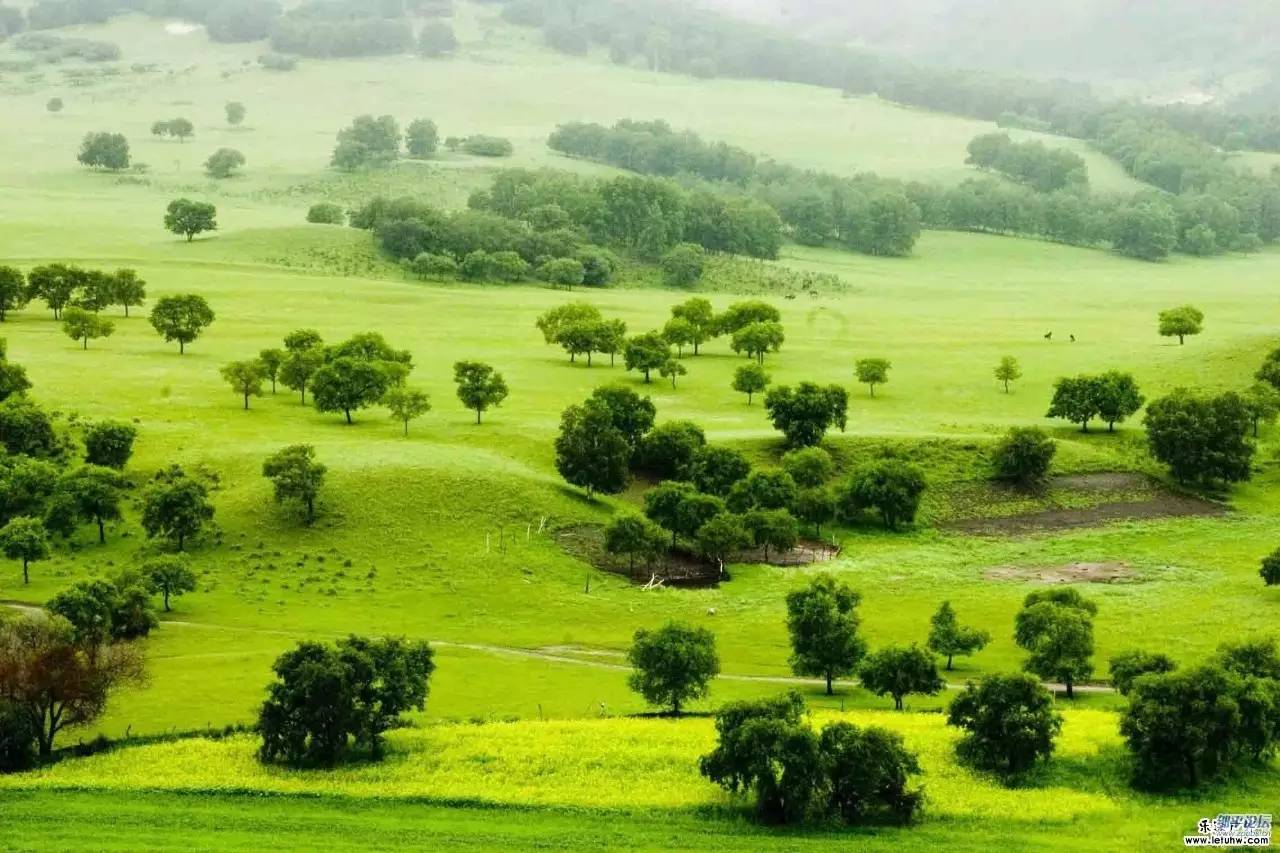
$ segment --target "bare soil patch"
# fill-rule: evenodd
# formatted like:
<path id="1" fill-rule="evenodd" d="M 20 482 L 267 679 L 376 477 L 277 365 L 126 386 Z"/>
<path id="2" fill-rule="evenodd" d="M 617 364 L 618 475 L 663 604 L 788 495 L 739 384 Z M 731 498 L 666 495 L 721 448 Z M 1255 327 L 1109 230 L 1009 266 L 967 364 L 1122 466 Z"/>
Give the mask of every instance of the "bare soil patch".
<path id="1" fill-rule="evenodd" d="M 1137 575 L 1127 563 L 1119 562 L 1077 562 L 1053 567 L 1021 567 L 1005 566 L 993 567 L 985 571 L 984 575 L 988 580 L 1019 581 L 1031 581 L 1048 584 L 1077 583 L 1123 583 L 1137 580 Z"/>
<path id="2" fill-rule="evenodd" d="M 595 524 L 576 524 L 557 529 L 554 534 L 563 550 L 601 570 L 623 575 L 640 585 L 660 583 L 667 586 L 694 587 L 714 586 L 730 577 L 719 565 L 679 546 L 670 550 L 664 556 L 649 563 L 637 561 L 633 568 L 629 561 L 610 554 L 604 548 L 603 526 Z M 839 548 L 828 543 L 812 540 L 801 540 L 793 550 L 782 552 L 770 551 L 766 560 L 763 549 L 751 549 L 734 556 L 733 562 L 764 564 L 787 567 L 831 561 L 839 554 Z"/>
<path id="3" fill-rule="evenodd" d="M 1117 521 L 1224 515 L 1230 510 L 1224 505 L 1193 496 L 1172 491 L 1141 475 L 1128 473 L 1101 473 L 1058 477 L 1053 480 L 1053 489 L 1067 489 L 1098 501 L 1087 506 L 1053 507 L 1031 512 L 1005 515 L 977 516 L 948 521 L 941 526 L 945 529 L 977 535 L 1021 535 L 1098 526 Z"/>

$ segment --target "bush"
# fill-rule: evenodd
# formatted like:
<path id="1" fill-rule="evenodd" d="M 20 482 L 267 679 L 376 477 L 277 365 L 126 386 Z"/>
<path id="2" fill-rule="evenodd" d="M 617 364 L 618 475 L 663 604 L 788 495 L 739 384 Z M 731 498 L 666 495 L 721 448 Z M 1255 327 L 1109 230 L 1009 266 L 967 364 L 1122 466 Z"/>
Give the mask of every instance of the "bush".
<path id="1" fill-rule="evenodd" d="M 25 770 L 34 765 L 36 758 L 36 733 L 28 715 L 16 705 L 0 700 L 0 774 Z"/>
<path id="2" fill-rule="evenodd" d="M 298 57 L 280 53 L 272 52 L 260 56 L 258 60 L 263 67 L 270 70 L 281 71 L 292 71 L 296 69 L 298 64 Z"/>
<path id="3" fill-rule="evenodd" d="M 1138 650 L 1128 650 L 1115 654 L 1109 662 L 1112 683 L 1116 690 L 1123 695 L 1129 694 L 1136 679 L 1143 675 L 1168 673 L 1176 669 L 1176 663 L 1166 655 Z"/>
<path id="4" fill-rule="evenodd" d="M 880 515 L 886 528 L 893 530 L 900 524 L 914 521 L 921 497 L 927 486 L 924 476 L 919 468 L 899 460 L 887 459 L 865 465 L 856 472 L 840 492 L 840 499 L 845 517 L 852 520 L 865 510 L 874 510 Z"/>
<path id="5" fill-rule="evenodd" d="M 514 150 L 512 143 L 504 138 L 485 135 L 472 135 L 462 140 L 460 148 L 466 153 L 477 156 L 496 157 L 506 157 L 511 155 Z"/>
<path id="6" fill-rule="evenodd" d="M 309 223 L 341 225 L 346 224 L 346 214 L 343 208 L 339 205 L 327 202 L 313 204 L 309 209 L 306 218 Z"/>
<path id="7" fill-rule="evenodd" d="M 1056 451 L 1056 443 L 1042 430 L 1036 427 L 1018 427 L 1010 430 L 996 445 L 993 452 L 993 462 L 996 478 L 1024 485 L 1031 485 L 1045 480 Z"/>
<path id="8" fill-rule="evenodd" d="M 978 685 L 970 682 L 962 693 L 953 700 L 948 710 L 948 724 L 963 729 L 966 733 L 957 745 L 957 753 L 961 759 L 979 768 L 1009 775 L 1020 774 L 1051 755 L 1055 738 L 1061 729 L 1062 718 L 1053 708 L 1053 695 L 1033 677 L 1025 674 L 1001 674 L 985 677 Z"/>
<path id="9" fill-rule="evenodd" d="M 424 253 L 420 254 L 409 264 L 409 268 L 413 275 L 422 279 L 447 279 L 456 277 L 459 273 L 459 265 L 450 256 L 439 254 Z"/>

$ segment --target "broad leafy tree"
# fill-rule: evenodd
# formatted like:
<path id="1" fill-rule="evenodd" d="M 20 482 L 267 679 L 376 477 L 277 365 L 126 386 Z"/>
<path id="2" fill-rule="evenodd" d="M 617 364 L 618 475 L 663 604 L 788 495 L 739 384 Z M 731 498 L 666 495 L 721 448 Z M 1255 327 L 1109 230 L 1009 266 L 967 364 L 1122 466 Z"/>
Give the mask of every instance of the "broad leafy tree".
<path id="1" fill-rule="evenodd" d="M 141 568 L 142 575 L 148 585 L 149 591 L 162 596 L 164 612 L 171 612 L 171 600 L 196 589 L 196 577 L 185 558 L 174 555 L 164 555 L 148 561 Z"/>
<path id="2" fill-rule="evenodd" d="M 659 332 L 649 332 L 632 337 L 627 341 L 624 353 L 624 362 L 628 371 L 634 370 L 643 374 L 645 383 L 650 382 L 651 372 L 657 370 L 673 358 L 670 345 Z"/>
<path id="3" fill-rule="evenodd" d="M 799 529 L 797 521 L 788 509 L 755 509 L 747 511 L 743 517 L 743 525 L 751 536 L 754 545 L 763 549 L 764 560 L 768 562 L 770 550 L 776 555 L 791 551 L 799 540 Z"/>
<path id="4" fill-rule="evenodd" d="M 860 620 L 856 610 L 861 600 L 860 595 L 830 575 L 823 574 L 814 578 L 802 589 L 793 590 L 786 596 L 787 624 L 792 652 L 790 660 L 792 671 L 797 675 L 825 678 L 827 695 L 833 695 L 833 682 L 837 677 L 853 675 L 867 650 L 866 643 L 859 634 Z"/>
<path id="5" fill-rule="evenodd" d="M 307 392 L 316 374 L 326 364 L 323 349 L 319 346 L 314 347 L 288 350 L 280 370 L 280 382 L 292 390 L 299 391 L 301 395 L 301 403 L 305 406 Z"/>
<path id="6" fill-rule="evenodd" d="M 1252 423 L 1252 430 L 1254 438 L 1259 438 L 1262 425 L 1268 425 L 1274 423 L 1280 414 L 1280 390 L 1267 383 L 1259 381 L 1255 383 L 1243 392 L 1242 396 Z"/>
<path id="7" fill-rule="evenodd" d="M 1010 385 L 1022 377 L 1022 371 L 1017 359 L 1011 356 L 1004 356 L 994 370 L 994 378 L 1002 384 L 1006 394 L 1010 393 Z"/>
<path id="8" fill-rule="evenodd" d="M 240 169 L 245 165 L 246 159 L 243 153 L 238 150 L 224 147 L 217 150 L 207 159 L 204 165 L 206 173 L 209 177 L 217 179 L 224 179 L 232 177 Z"/>
<path id="9" fill-rule="evenodd" d="M 271 384 L 271 394 L 275 394 L 277 390 L 277 383 L 280 376 L 280 372 L 286 357 L 286 351 L 276 348 L 269 348 L 260 351 L 257 361 L 261 366 L 263 373 L 264 379 L 269 380 Z"/>
<path id="10" fill-rule="evenodd" d="M 481 423 L 482 414 L 490 408 L 499 406 L 509 394 L 509 389 L 501 373 L 496 371 L 492 366 L 479 362 L 461 361 L 454 364 L 454 379 L 457 389 L 458 399 L 469 409 L 476 411 L 476 425 Z"/>
<path id="11" fill-rule="evenodd" d="M 113 302 L 123 307 L 127 319 L 130 315 L 130 308 L 144 305 L 146 298 L 146 282 L 138 277 L 136 271 L 129 269 L 119 269 L 114 275 L 114 297 Z"/>
<path id="12" fill-rule="evenodd" d="M 96 525 L 100 544 L 105 544 L 105 526 L 107 522 L 120 520 L 123 492 L 127 484 L 117 469 L 91 465 L 84 465 L 64 475 L 59 482 L 58 489 L 69 501 L 79 519 Z"/>
<path id="13" fill-rule="evenodd" d="M 560 431 L 554 443 L 556 468 L 569 484 L 585 488 L 588 500 L 593 500 L 597 491 L 607 494 L 617 494 L 625 489 L 630 479 L 629 465 L 634 451 L 625 434 L 614 425 L 613 413 L 608 405 L 592 397 L 582 404 L 568 407 L 562 414 Z"/>
<path id="14" fill-rule="evenodd" d="M 870 396 L 875 397 L 875 386 L 879 384 L 886 384 L 888 380 L 888 375 L 891 368 L 891 362 L 882 358 L 866 358 L 858 360 L 855 364 L 855 373 L 859 383 L 868 385 Z"/>
<path id="15" fill-rule="evenodd" d="M 883 459 L 861 466 L 840 489 L 838 493 L 842 515 L 851 521 L 864 511 L 873 510 L 879 514 L 886 528 L 895 531 L 900 524 L 913 522 L 927 484 L 923 473 L 918 467 L 898 459 Z"/>
<path id="16" fill-rule="evenodd" d="M 843 431 L 846 426 L 848 402 L 848 393 L 839 385 L 820 386 L 814 383 L 803 382 L 796 386 L 778 386 L 769 390 L 765 397 L 765 408 L 775 428 L 782 432 L 790 447 L 804 447 L 818 445 L 827 431 L 835 425 Z"/>
<path id="17" fill-rule="evenodd" d="M 989 643 L 991 638 L 989 632 L 960 624 L 955 611 L 949 601 L 944 601 L 932 617 L 927 645 L 930 650 L 946 658 L 946 670 L 950 671 L 953 667 L 953 658 L 958 655 L 967 656 L 979 651 Z"/>
<path id="18" fill-rule="evenodd" d="M 706 443 L 705 434 L 697 424 L 686 420 L 667 421 L 647 432 L 640 441 L 637 457 L 639 467 L 661 479 L 674 479 L 687 480 L 694 476 L 699 456 Z"/>
<path id="19" fill-rule="evenodd" d="M 706 446 L 701 448 L 693 465 L 692 480 L 700 491 L 722 497 L 726 497 L 735 485 L 747 477 L 751 470 L 750 461 L 739 451 L 731 448 L 719 446 Z"/>
<path id="20" fill-rule="evenodd" d="M 834 470 L 834 464 L 830 454 L 818 446 L 788 451 L 781 459 L 783 470 L 790 476 L 797 486 L 809 488 L 822 486 L 829 480 Z"/>
<path id="21" fill-rule="evenodd" d="M 303 506 L 305 522 L 310 525 L 315 519 L 315 506 L 327 472 L 327 467 L 316 460 L 314 446 L 300 444 L 286 447 L 267 458 L 263 465 L 263 476 L 272 482 L 275 500 L 280 503 L 294 502 Z"/>
<path id="22" fill-rule="evenodd" d="M 735 352 L 744 354 L 755 359 L 758 364 L 763 364 L 765 356 L 768 352 L 778 352 L 785 340 L 785 335 L 781 324 L 774 322 L 756 322 L 743 327 L 732 334 L 731 349 Z"/>
<path id="23" fill-rule="evenodd" d="M 604 547 L 609 554 L 627 557 L 629 571 L 634 573 L 637 559 L 648 562 L 664 552 L 667 546 L 667 534 L 661 527 L 643 516 L 627 513 L 616 518 L 606 527 L 604 535 Z"/>
<path id="24" fill-rule="evenodd" d="M 33 300 L 38 299 L 44 301 L 53 314 L 55 320 L 60 319 L 62 310 L 71 302 L 77 291 L 84 284 L 86 272 L 78 267 L 56 263 L 32 268 L 27 277 L 28 296 Z"/>
<path id="25" fill-rule="evenodd" d="M 351 356 L 340 356 L 318 368 L 310 379 L 314 407 L 321 412 L 339 412 L 343 414 L 348 425 L 353 423 L 352 412 L 380 403 L 392 385 L 390 373 L 381 362 Z"/>
<path id="26" fill-rule="evenodd" d="M 109 171 L 122 171 L 130 166 L 130 150 L 128 141 L 121 133 L 91 132 L 84 137 L 77 158 L 80 163 L 89 167 Z"/>
<path id="27" fill-rule="evenodd" d="M 166 342 L 178 341 L 180 345 L 180 354 L 185 353 L 185 346 L 195 341 L 214 322 L 215 314 L 203 297 L 195 294 L 163 297 L 153 307 L 150 317 L 151 324 Z"/>
<path id="28" fill-rule="evenodd" d="M 864 687 L 879 696 L 889 695 L 893 698 L 896 710 L 903 710 L 903 699 L 911 694 L 936 695 L 946 684 L 938 674 L 935 660 L 932 654 L 916 645 L 907 646 L 889 646 L 868 655 L 862 662 L 858 670 L 860 681 Z"/>
<path id="29" fill-rule="evenodd" d="M 642 397 L 632 389 L 619 383 L 615 383 L 596 388 L 591 395 L 591 400 L 598 401 L 607 407 L 611 414 L 613 426 L 620 430 L 634 453 L 638 451 L 643 437 L 652 429 L 656 415 L 656 408 L 649 397 Z"/>
<path id="30" fill-rule="evenodd" d="M 672 307 L 672 318 L 685 321 L 692 330 L 687 343 L 693 346 L 694 356 L 699 354 L 701 345 L 717 334 L 713 307 L 706 298 L 694 297 Z"/>
<path id="31" fill-rule="evenodd" d="M 763 392 L 771 381 L 770 375 L 761 364 L 755 363 L 738 367 L 735 371 L 732 383 L 732 389 L 748 396 L 748 405 L 751 405 L 754 395 Z"/>
<path id="32" fill-rule="evenodd" d="M 697 282 L 702 277 L 706 262 L 706 253 L 702 246 L 691 243 L 682 243 L 673 247 L 660 258 L 659 265 L 662 271 L 664 283 L 671 287 L 687 287 Z"/>
<path id="33" fill-rule="evenodd" d="M 21 561 L 24 586 L 29 583 L 29 564 L 48 558 L 50 552 L 47 531 L 44 524 L 40 519 L 28 516 L 20 516 L 11 519 L 0 531 L 0 548 L 7 558 Z"/>
<path id="34" fill-rule="evenodd" d="M 1042 482 L 1047 478 L 1057 447 L 1052 438 L 1038 427 L 1016 427 L 1009 430 L 996 444 L 991 455 L 996 479 L 1012 482 L 1027 487 Z"/>
<path id="35" fill-rule="evenodd" d="M 232 126 L 236 127 L 242 124 L 247 114 L 247 109 L 242 102 L 232 101 L 225 104 L 225 112 L 227 123 Z"/>
<path id="36" fill-rule="evenodd" d="M 1022 774 L 1052 754 L 1055 739 L 1061 730 L 1062 716 L 1054 710 L 1054 696 L 1034 678 L 1025 674 L 994 674 L 986 677 L 976 684 L 971 682 L 949 705 L 947 723 L 965 731 L 955 750 L 961 759 L 976 767 L 1009 776 Z"/>
<path id="37" fill-rule="evenodd" d="M 1144 422 L 1146 427 L 1148 444 L 1153 456 L 1168 467 L 1175 479 L 1182 483 L 1198 483 L 1208 485 L 1246 481 L 1251 477 L 1255 447 L 1248 437 L 1252 424 L 1249 407 L 1241 396 L 1231 392 L 1215 396 L 1201 396 L 1184 389 L 1176 389 L 1168 395 L 1152 402 L 1148 407 Z"/>
<path id="38" fill-rule="evenodd" d="M 114 323 L 96 314 L 78 307 L 68 307 L 63 311 L 62 322 L 64 331 L 72 340 L 82 342 L 82 348 L 87 350 L 89 341 L 110 336 L 115 330 Z"/>
<path id="39" fill-rule="evenodd" d="M 1266 556 L 1262 561 L 1260 571 L 1261 576 L 1267 586 L 1275 586 L 1280 585 L 1280 548 Z"/>
<path id="40" fill-rule="evenodd" d="M 166 539 L 175 545 L 178 551 L 183 551 L 188 541 L 202 531 L 213 519 L 214 509 L 209 500 L 207 486 L 184 473 L 181 468 L 175 466 L 159 473 L 143 495 L 142 525 L 149 538 Z"/>
<path id="41" fill-rule="evenodd" d="M 15 267 L 0 264 L 0 322 L 4 321 L 10 311 L 19 310 L 28 304 L 30 297 L 27 286 L 27 280 L 23 273 Z"/>
<path id="42" fill-rule="evenodd" d="M 1065 686 L 1068 699 L 1074 698 L 1074 684 L 1092 676 L 1094 647 L 1092 618 L 1097 609 L 1096 605 L 1080 596 L 1075 589 L 1037 591 L 1028 595 L 1015 619 L 1015 642 L 1030 654 L 1023 664 L 1025 670 L 1043 679 L 1060 682 Z"/>
<path id="43" fill-rule="evenodd" d="M 1203 330 L 1204 313 L 1192 305 L 1185 305 L 1179 307 L 1161 311 L 1158 317 L 1158 330 L 1160 335 L 1164 337 L 1177 337 L 1180 345 L 1185 344 L 1185 337 L 1199 335 Z"/>
<path id="44" fill-rule="evenodd" d="M 655 630 L 640 629 L 635 634 L 627 658 L 634 670 L 628 678 L 628 685 L 650 704 L 669 708 L 672 715 L 679 715 L 683 705 L 706 695 L 710 681 L 720 672 L 720 664 L 713 634 L 708 629 L 677 622 L 670 622 Z"/>
<path id="45" fill-rule="evenodd" d="M 428 159 L 435 155 L 439 142 L 439 134 L 436 124 L 429 119 L 420 118 L 413 121 L 407 126 L 405 139 L 408 156 L 413 159 L 422 160 Z"/>
<path id="46" fill-rule="evenodd" d="M 266 377 L 265 365 L 258 359 L 233 361 L 223 366 L 219 371 L 222 377 L 238 395 L 243 397 L 243 410 L 249 410 L 250 397 L 263 395 L 263 384 Z"/>
<path id="47" fill-rule="evenodd" d="M 430 399 L 428 394 L 422 391 L 405 387 L 394 387 L 387 392 L 383 400 L 389 411 L 392 419 L 400 422 L 403 426 L 403 435 L 408 436 L 410 422 L 419 418 L 431 409 Z"/>
<path id="48" fill-rule="evenodd" d="M 735 554 L 751 544 L 752 538 L 741 517 L 730 513 L 719 513 L 707 521 L 696 531 L 695 542 L 698 552 L 708 559 L 720 566 L 722 573 L 724 564 Z"/>
<path id="49" fill-rule="evenodd" d="M 166 210 L 164 221 L 165 228 L 175 234 L 185 236 L 188 242 L 193 241 L 196 235 L 210 231 L 217 230 L 216 207 L 210 203 L 193 201 L 189 199 L 181 198 L 171 201 Z"/>
<path id="50" fill-rule="evenodd" d="M 87 463 L 121 470 L 125 467 L 132 455 L 137 429 L 131 424 L 115 421 L 102 421 L 89 424 L 84 430 L 85 459 Z"/>
<path id="51" fill-rule="evenodd" d="M 339 131 L 331 160 L 332 165 L 344 171 L 353 171 L 362 167 L 385 166 L 397 159 L 400 151 L 401 132 L 398 124 L 392 116 L 384 115 L 376 119 L 371 115 L 362 115 L 355 119 L 350 126 Z"/>
<path id="52" fill-rule="evenodd" d="M 1108 423 L 1108 432 L 1113 432 L 1116 424 L 1122 422 L 1137 412 L 1146 400 L 1140 392 L 1134 377 L 1130 374 L 1114 371 L 1109 371 L 1094 378 L 1093 383 L 1099 418 Z"/>
<path id="53" fill-rule="evenodd" d="M 1113 687 L 1122 695 L 1128 695 L 1137 679 L 1144 675 L 1168 673 L 1176 669 L 1177 665 L 1170 657 L 1162 653 L 1155 653 L 1137 649 L 1129 649 L 1113 655 L 1108 662 Z"/>

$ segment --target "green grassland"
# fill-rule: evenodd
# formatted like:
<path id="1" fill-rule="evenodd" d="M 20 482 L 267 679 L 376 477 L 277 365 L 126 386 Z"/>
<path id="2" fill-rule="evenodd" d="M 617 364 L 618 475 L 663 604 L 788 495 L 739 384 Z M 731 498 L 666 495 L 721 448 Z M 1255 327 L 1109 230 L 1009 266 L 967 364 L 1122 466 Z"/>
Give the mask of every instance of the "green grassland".
<path id="1" fill-rule="evenodd" d="M 1263 436 L 1256 479 L 1232 492 L 1226 516 L 1137 521 L 1018 537 L 961 535 L 942 525 L 960 514 L 1014 512 L 1009 497 L 985 492 L 985 451 L 1003 428 L 1042 421 L 1052 382 L 1061 375 L 1112 368 L 1132 370 L 1149 399 L 1175 387 L 1242 388 L 1280 335 L 1280 253 L 1145 265 L 1098 252 L 1018 239 L 926 232 L 911 259 L 889 260 L 787 245 L 778 265 L 839 276 L 842 288 L 778 302 L 788 341 L 766 364 L 777 382 L 841 382 L 852 389 L 849 430 L 826 441 L 844 469 L 890 446 L 927 467 L 933 487 L 917 527 L 893 536 L 870 526 L 840 529 L 841 557 L 819 567 L 732 566 L 732 580 L 711 590 L 644 590 L 568 555 L 553 534 L 568 525 L 598 524 L 639 502 L 640 488 L 591 505 L 554 472 L 551 445 L 562 410 L 605 382 L 621 381 L 652 395 L 661 419 L 688 418 L 767 465 L 782 449 L 762 410 L 728 387 L 739 360 L 720 339 L 695 358 L 677 390 L 597 362 L 591 369 L 544 345 L 533 319 L 569 298 L 587 298 L 638 332 L 660 325 L 686 293 L 656 289 L 640 274 L 604 291 L 569 294 L 537 286 L 431 285 L 405 280 L 360 231 L 301 224 L 309 203 L 410 191 L 454 207 L 503 164 L 609 171 L 550 154 L 542 142 L 557 122 L 653 115 L 796 165 L 952 182 L 965 177 L 964 144 L 992 126 L 797 85 L 682 79 L 550 54 L 474 5 L 459 5 L 460 58 L 306 61 L 286 75 L 243 65 L 261 46 L 210 46 L 201 34 L 168 36 L 160 23 L 136 17 L 82 32 L 126 43 L 126 61 L 160 66 L 67 89 L 53 65 L 38 79 L 5 75 L 6 133 L 0 135 L 0 261 L 26 267 L 51 260 L 137 268 L 150 297 L 197 291 L 219 314 L 209 333 L 181 356 L 136 315 L 84 351 L 36 304 L 4 323 L 11 358 L 27 366 L 37 401 L 70 417 L 136 419 L 141 436 L 130 469 L 135 483 L 172 461 L 216 475 L 217 532 L 192 553 L 201 581 L 145 644 L 151 683 L 118 696 L 96 727 L 63 738 L 170 732 L 251 721 L 275 656 L 301 638 L 400 633 L 436 640 L 439 666 L 422 729 L 400 733 L 388 769 L 357 768 L 346 783 L 259 770 L 245 741 L 149 746 L 70 763 L 15 782 L 0 797 L 0 847 L 130 849 L 185 817 L 191 850 L 260 846 L 264 831 L 295 847 L 677 847 L 708 831 L 725 850 L 846 846 L 849 835 L 761 835 L 695 774 L 693 759 L 708 743 L 709 724 L 609 721 L 535 730 L 536 722 L 641 712 L 620 661 L 634 630 L 679 617 L 716 632 L 725 673 L 704 705 L 780 690 L 788 673 L 782 598 L 814 571 L 831 570 L 858 588 L 870 645 L 922 640 L 937 604 L 950 598 L 964 621 L 991 629 L 993 644 L 949 675 L 951 682 L 1019 666 L 1011 622 L 1037 571 L 1076 562 L 1124 563 L 1130 582 L 1086 586 L 1097 602 L 1098 678 L 1110 653 L 1139 644 L 1195 660 L 1226 640 L 1274 629 L 1280 591 L 1261 587 L 1257 561 L 1277 546 L 1280 482 L 1275 431 Z M 939 715 L 878 713 L 891 702 L 848 687 L 831 700 L 800 684 L 812 706 L 851 709 L 904 729 L 925 754 L 935 807 L 913 832 L 856 837 L 858 845 L 1097 849 L 1099 836 L 1127 847 L 1189 831 L 1199 816 L 1280 801 L 1274 771 L 1188 801 L 1142 799 L 1126 792 L 1111 695 L 1082 696 L 1053 770 L 1030 791 L 1007 792 L 954 768 Z M 434 409 L 404 437 L 382 408 L 360 412 L 354 427 L 304 406 L 288 391 L 254 400 L 248 412 L 217 374 L 226 361 L 251 357 L 296 327 L 316 327 L 330 340 L 372 329 L 414 354 L 413 384 L 431 393 Z M 360 112 L 434 117 L 444 134 L 482 132 L 512 137 L 517 155 L 498 164 L 458 155 L 350 177 L 324 169 L 336 129 Z M 116 570 L 149 553 L 132 506 L 101 547 L 87 529 L 23 584 L 15 565 L 0 572 L 0 599 L 40 604 L 75 579 Z M 318 524 L 308 529 L 273 503 L 260 463 L 278 447 L 310 442 L 331 471 Z M 1152 471 L 1135 423 L 1111 435 L 1054 428 L 1061 472 Z M 451 364 L 461 358 L 489 361 L 504 373 L 513 393 L 480 427 L 452 395 Z M 83 133 L 124 130 L 147 174 L 114 176 L 79 170 L 73 156 Z M 217 202 L 221 231 L 188 244 L 161 229 L 163 205 L 179 193 Z M 433 777 L 406 795 L 398 781 L 451 759 L 454 771 L 480 773 L 489 760 L 532 777 L 483 789 Z M 1181 348 L 1155 335 L 1155 313 L 1189 301 L 1205 310 L 1207 331 Z M 438 721 L 524 719 L 475 730 L 507 738 L 515 754 L 465 753 L 467 730 Z M 201 161 L 224 144 L 247 154 L 246 176 L 216 183 L 202 176 Z M 892 380 L 871 399 L 852 379 L 853 360 L 869 355 L 893 360 Z M 150 122 L 176 114 L 196 121 L 196 138 L 184 144 L 152 140 Z M 1082 149 L 1099 189 L 1135 188 L 1114 162 Z M 1026 375 L 1006 396 L 990 374 L 1002 355 L 1017 356 Z M 719 309 L 736 299 L 731 264 L 708 295 Z M 224 127 L 221 105 L 234 99 L 250 107 L 245 129 Z M 205 748 L 254 796 L 235 797 L 217 763 L 196 767 Z M 616 822 L 627 788 L 655 796 Z M 947 696 L 908 700 L 911 711 L 937 710 Z M 1026 581 L 989 578 L 1000 567 L 1029 570 Z M 60 116 L 43 110 L 53 94 L 68 101 Z M 170 782 L 137 782 L 153 768 Z M 529 765 L 547 743 L 547 765 Z"/>

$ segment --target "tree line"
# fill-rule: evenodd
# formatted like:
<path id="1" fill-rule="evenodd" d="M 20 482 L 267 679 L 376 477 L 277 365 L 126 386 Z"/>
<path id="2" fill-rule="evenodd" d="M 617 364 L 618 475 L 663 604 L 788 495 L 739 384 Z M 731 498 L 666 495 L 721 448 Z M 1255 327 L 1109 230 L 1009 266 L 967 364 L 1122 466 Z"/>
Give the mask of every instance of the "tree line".
<path id="1" fill-rule="evenodd" d="M 1083 187 L 1089 182 L 1086 162 L 1077 154 L 1064 148 L 1050 148 L 1038 140 L 1016 143 L 1005 132 L 979 135 L 969 143 L 966 163 L 980 168 L 998 172 L 1014 180 L 1024 183 L 1041 192 L 1051 192 L 1072 187 Z"/>

